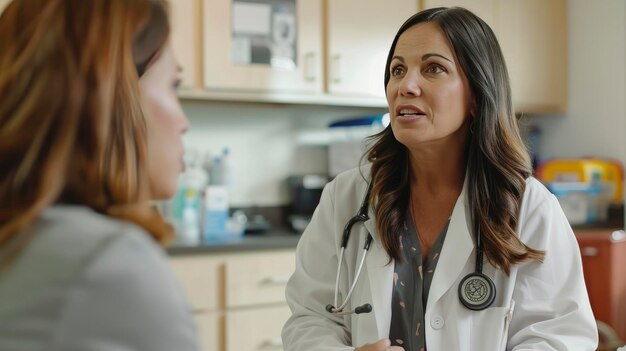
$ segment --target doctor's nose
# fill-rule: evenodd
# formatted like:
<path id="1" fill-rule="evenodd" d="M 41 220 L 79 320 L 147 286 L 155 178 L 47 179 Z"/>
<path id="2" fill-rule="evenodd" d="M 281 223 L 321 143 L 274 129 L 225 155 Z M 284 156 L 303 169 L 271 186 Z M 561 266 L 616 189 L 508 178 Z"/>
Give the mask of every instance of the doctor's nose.
<path id="1" fill-rule="evenodd" d="M 399 94 L 402 96 L 421 96 L 421 89 L 420 85 L 421 81 L 421 78 L 418 73 L 408 71 L 402 79 L 399 86 Z"/>

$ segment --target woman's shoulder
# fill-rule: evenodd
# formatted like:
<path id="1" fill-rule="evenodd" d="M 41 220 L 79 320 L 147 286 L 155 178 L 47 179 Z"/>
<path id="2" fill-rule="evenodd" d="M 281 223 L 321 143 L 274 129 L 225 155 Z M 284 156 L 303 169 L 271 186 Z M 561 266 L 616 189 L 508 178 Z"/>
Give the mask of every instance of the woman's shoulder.
<path id="1" fill-rule="evenodd" d="M 105 299 L 120 303 L 134 297 L 132 292 L 140 292 L 145 300 L 147 295 L 142 289 L 148 286 L 159 286 L 161 291 L 172 290 L 173 281 L 163 252 L 147 233 L 135 225 L 97 213 L 88 208 L 79 206 L 53 206 L 45 211 L 28 229 L 21 233 L 27 239 L 26 244 L 0 273 L 0 299 L 13 303 L 0 305 L 0 326 L 0 339 L 10 342 L 13 337 L 19 338 L 18 334 L 4 335 L 13 328 L 22 328 L 23 321 L 36 319 L 42 321 L 38 327 L 27 327 L 33 342 L 48 343 L 68 326 L 78 327 L 79 320 L 67 322 L 72 310 L 78 305 L 83 311 L 105 305 Z M 179 301 L 177 290 L 166 296 L 176 295 Z"/>
<path id="2" fill-rule="evenodd" d="M 325 191 L 334 203 L 338 202 L 342 203 L 342 207 L 347 206 L 346 210 L 352 211 L 351 206 L 357 208 L 367 190 L 368 185 L 370 181 L 370 165 L 364 165 L 343 172 L 337 175 L 326 187 Z"/>
<path id="3" fill-rule="evenodd" d="M 116 219 L 96 212 L 86 206 L 76 206 L 58 205 L 50 208 L 43 212 L 32 228 L 33 234 L 33 245 L 52 254 L 62 255 L 67 260 L 75 260 L 76 262 L 87 261 L 101 253 L 113 247 L 112 243 L 118 241 L 132 241 L 138 243 L 145 247 L 159 251 L 158 247 L 145 231 L 132 223 Z"/>
<path id="4" fill-rule="evenodd" d="M 370 176 L 370 165 L 364 165 L 350 169 L 338 174 L 331 182 L 336 188 L 341 189 L 359 190 L 364 191 L 364 190 L 369 182 Z"/>
<path id="5" fill-rule="evenodd" d="M 526 185 L 524 197 L 526 200 L 531 198 L 536 201 L 540 202 L 553 197 L 552 193 L 538 180 L 535 177 L 531 176 L 526 179 Z"/>
<path id="6" fill-rule="evenodd" d="M 558 202 L 552 193 L 538 180 L 531 176 L 526 179 L 526 186 L 520 209 L 520 218 L 525 219 L 534 214 L 538 214 L 542 213 L 546 214 L 555 210 L 558 206 Z"/>
<path id="7" fill-rule="evenodd" d="M 118 256 L 124 247 L 132 246 L 137 258 L 148 256 L 164 256 L 163 250 L 151 239 L 145 231 L 130 223 L 99 214 L 84 206 L 63 206 L 52 207 L 44 211 L 39 218 L 19 235 L 17 240 L 24 240 L 24 248 L 13 251 L 11 244 L 3 249 L 0 255 L 14 255 L 3 274 L 2 284 L 12 280 L 16 280 L 15 291 L 19 291 L 19 286 L 26 281 L 24 277 L 36 273 L 28 284 L 33 284 L 42 289 L 60 283 L 69 285 L 83 274 L 96 260 L 101 260 L 103 256 Z M 119 257 L 125 259 L 132 259 L 132 257 Z M 17 241 L 15 246 L 21 246 Z"/>
<path id="8" fill-rule="evenodd" d="M 113 256 L 118 260 L 139 260 L 148 257 L 164 261 L 164 253 L 145 231 L 132 224 L 103 215 L 83 206 L 53 206 L 43 212 L 35 222 L 17 236 L 15 240 L 21 240 L 24 245 L 17 241 L 6 246 L 0 252 L 0 256 L 11 257 L 1 272 L 0 289 L 0 298 L 7 294 L 16 299 L 26 298 L 33 291 L 45 291 L 65 287 L 69 289 L 74 286 L 94 263 Z M 127 247 L 132 247 L 133 256 L 125 254 Z"/>

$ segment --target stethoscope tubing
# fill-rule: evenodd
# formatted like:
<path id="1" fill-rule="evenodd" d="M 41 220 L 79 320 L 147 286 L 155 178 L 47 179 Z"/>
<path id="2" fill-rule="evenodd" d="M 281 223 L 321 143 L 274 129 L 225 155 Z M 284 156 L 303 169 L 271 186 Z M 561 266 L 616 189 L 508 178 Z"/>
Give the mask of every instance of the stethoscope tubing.
<path id="1" fill-rule="evenodd" d="M 334 295 L 334 305 L 326 305 L 326 310 L 331 313 L 340 316 L 348 315 L 354 313 L 366 313 L 371 311 L 371 306 L 367 304 L 358 307 L 353 310 L 344 311 L 351 298 L 360 276 L 373 238 L 369 232 L 363 249 L 363 253 L 353 280 L 349 289 L 348 293 L 339 307 L 334 307 L 339 305 L 339 286 L 341 275 L 341 270 L 344 260 L 345 252 L 352 228 L 357 222 L 364 222 L 369 219 L 368 213 L 369 199 L 371 188 L 370 184 L 357 214 L 348 221 L 345 226 L 342 238 L 337 270 Z M 482 310 L 490 306 L 494 301 L 496 292 L 495 286 L 492 280 L 482 273 L 483 259 L 483 252 L 480 227 L 478 228 L 476 238 L 476 260 L 475 271 L 467 275 L 459 285 L 459 298 L 466 307 L 471 310 Z M 488 292 L 484 297 L 484 302 L 480 303 L 475 303 L 468 297 L 464 295 L 461 288 L 465 281 L 470 279 L 481 280 L 483 285 Z"/>
<path id="2" fill-rule="evenodd" d="M 333 308 L 332 313 L 339 316 L 348 315 L 354 313 L 352 310 L 348 311 L 344 311 L 344 309 L 350 300 L 355 288 L 367 255 L 368 251 L 367 249 L 363 249 L 363 253 L 358 267 L 356 272 L 355 279 L 354 279 L 346 297 L 345 298 L 343 303 L 339 307 Z M 334 305 L 332 306 L 337 306 L 339 304 L 338 295 L 339 278 L 341 269 L 339 267 L 335 287 Z M 343 260 L 343 253 L 345 248 L 341 248 L 341 256 L 339 261 L 340 267 Z"/>

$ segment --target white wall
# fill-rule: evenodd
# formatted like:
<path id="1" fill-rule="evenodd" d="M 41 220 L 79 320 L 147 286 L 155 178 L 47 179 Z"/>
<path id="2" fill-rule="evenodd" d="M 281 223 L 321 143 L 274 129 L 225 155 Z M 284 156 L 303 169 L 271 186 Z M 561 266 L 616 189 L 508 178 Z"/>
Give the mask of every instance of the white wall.
<path id="1" fill-rule="evenodd" d="M 327 150 L 324 146 L 299 146 L 296 140 L 296 135 L 299 130 L 314 128 L 324 128 L 332 121 L 362 115 L 382 113 L 380 109 L 366 109 L 330 107 L 269 105 L 241 103 L 216 103 L 183 101 L 183 107 L 192 124 L 184 138 L 187 150 L 209 151 L 214 155 L 220 153 L 223 147 L 228 147 L 231 155 L 231 171 L 230 202 L 232 206 L 274 206 L 286 204 L 288 200 L 285 180 L 289 175 L 311 173 L 328 173 Z"/>
<path id="2" fill-rule="evenodd" d="M 577 0 L 568 0 L 569 57 L 569 102 L 568 113 L 564 116 L 541 116 L 529 118 L 529 122 L 540 126 L 542 130 L 540 153 L 543 157 L 577 157 L 590 155 L 618 159 L 626 166 L 626 0 L 605 0 L 599 1 Z"/>

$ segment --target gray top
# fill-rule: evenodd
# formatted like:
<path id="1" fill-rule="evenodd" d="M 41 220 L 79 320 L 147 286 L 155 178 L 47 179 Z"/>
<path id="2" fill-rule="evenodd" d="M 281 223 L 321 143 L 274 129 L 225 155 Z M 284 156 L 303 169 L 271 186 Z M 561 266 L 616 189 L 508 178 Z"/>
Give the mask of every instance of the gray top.
<path id="1" fill-rule="evenodd" d="M 100 215 L 85 207 L 73 206 L 54 206 L 44 212 L 36 222 L 21 234 L 32 237 L 27 245 L 11 263 L 0 271 L 0 350 L 7 351 L 45 350 L 50 351 L 132 351 L 137 350 L 164 351 L 169 350 L 198 351 L 192 317 L 186 301 L 169 268 L 163 251 L 144 231 L 131 224 Z M 7 248 L 0 250 L 0 260 L 6 258 Z"/>
<path id="2" fill-rule="evenodd" d="M 418 239 L 419 235 L 411 220 L 404 222 L 404 232 L 400 237 L 400 244 L 404 263 L 395 262 L 392 298 L 392 311 L 389 337 L 392 345 L 401 346 L 406 350 L 426 351 L 425 331 L 425 313 L 430 287 L 447 232 L 450 220 L 448 220 L 429 252 L 425 260 L 423 259 L 421 246 Z M 412 219 L 411 214 L 408 210 L 405 218 Z"/>

